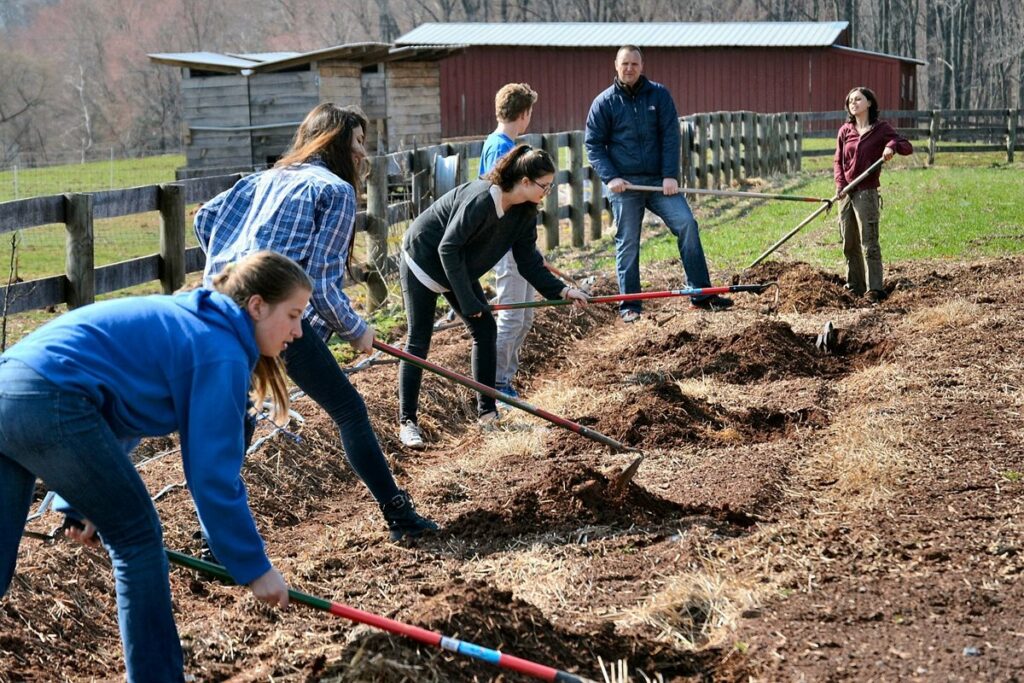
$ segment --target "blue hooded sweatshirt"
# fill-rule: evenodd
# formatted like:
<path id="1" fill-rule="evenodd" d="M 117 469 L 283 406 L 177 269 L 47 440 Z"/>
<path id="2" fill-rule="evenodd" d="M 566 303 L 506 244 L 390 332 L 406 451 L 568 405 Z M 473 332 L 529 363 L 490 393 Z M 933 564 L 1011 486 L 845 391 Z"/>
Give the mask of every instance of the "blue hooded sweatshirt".
<path id="1" fill-rule="evenodd" d="M 253 321 L 229 297 L 207 289 L 198 289 L 181 295 L 136 297 L 107 301 L 72 310 L 43 326 L 7 351 L 3 357 L 19 360 L 64 390 L 79 392 L 95 404 L 117 437 L 126 441 L 179 431 L 184 472 L 200 518 L 208 532 L 210 547 L 238 584 L 247 584 L 272 568 L 248 506 L 246 490 L 239 475 L 244 457 L 244 421 L 251 375 L 259 356 Z"/>

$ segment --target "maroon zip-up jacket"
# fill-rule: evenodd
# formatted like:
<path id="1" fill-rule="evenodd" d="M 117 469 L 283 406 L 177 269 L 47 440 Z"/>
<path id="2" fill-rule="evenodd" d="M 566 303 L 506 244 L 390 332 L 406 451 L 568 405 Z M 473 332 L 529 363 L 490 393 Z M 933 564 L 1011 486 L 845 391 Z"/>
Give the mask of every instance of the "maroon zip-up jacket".
<path id="1" fill-rule="evenodd" d="M 834 176 L 838 193 L 882 156 L 885 146 L 892 147 L 897 154 L 910 155 L 913 150 L 911 143 L 897 132 L 889 123 L 883 120 L 877 120 L 870 130 L 863 136 L 859 135 L 854 123 L 846 123 L 838 130 L 837 145 L 834 160 Z M 879 188 L 881 167 L 856 186 L 855 190 Z"/>

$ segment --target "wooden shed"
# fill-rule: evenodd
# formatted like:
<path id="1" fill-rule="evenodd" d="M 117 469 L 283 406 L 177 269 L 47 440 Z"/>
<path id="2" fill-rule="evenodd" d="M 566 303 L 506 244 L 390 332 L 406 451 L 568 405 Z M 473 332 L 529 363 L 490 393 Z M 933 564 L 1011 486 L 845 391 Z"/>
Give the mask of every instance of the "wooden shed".
<path id="1" fill-rule="evenodd" d="M 442 133 L 444 137 L 483 135 L 494 129 L 493 95 L 507 82 L 527 82 L 540 94 L 531 129 L 545 132 L 582 129 L 593 98 L 613 82 L 615 49 L 624 44 L 635 44 L 643 50 L 646 76 L 669 87 L 681 116 L 699 112 L 747 110 L 765 113 L 839 110 L 848 89 L 860 85 L 874 89 L 884 109 L 916 109 L 918 68 L 924 61 L 854 49 L 848 46 L 848 22 L 738 22 L 734 23 L 426 23 L 397 39 L 396 45 L 461 45 L 466 49 L 443 59 L 440 71 Z"/>
<path id="2" fill-rule="evenodd" d="M 304 53 L 222 54 L 205 52 L 149 54 L 151 61 L 182 69 L 183 137 L 187 163 L 178 176 L 189 177 L 217 171 L 244 170 L 269 166 L 286 150 L 299 123 L 313 107 L 322 102 L 360 105 L 370 121 L 366 148 L 373 154 L 392 152 L 418 145 L 436 144 L 441 138 L 439 58 L 459 51 L 458 47 L 405 46 L 396 48 L 384 43 L 355 43 Z"/>

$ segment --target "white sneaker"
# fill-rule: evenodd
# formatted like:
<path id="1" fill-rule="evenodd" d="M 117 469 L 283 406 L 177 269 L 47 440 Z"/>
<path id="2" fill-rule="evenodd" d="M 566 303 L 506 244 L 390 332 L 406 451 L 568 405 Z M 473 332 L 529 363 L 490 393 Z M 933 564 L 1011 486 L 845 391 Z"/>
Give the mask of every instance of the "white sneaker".
<path id="1" fill-rule="evenodd" d="M 407 421 L 402 424 L 400 431 L 400 441 L 405 447 L 416 450 L 420 450 L 426 448 L 422 433 L 418 425 L 411 421 Z"/>

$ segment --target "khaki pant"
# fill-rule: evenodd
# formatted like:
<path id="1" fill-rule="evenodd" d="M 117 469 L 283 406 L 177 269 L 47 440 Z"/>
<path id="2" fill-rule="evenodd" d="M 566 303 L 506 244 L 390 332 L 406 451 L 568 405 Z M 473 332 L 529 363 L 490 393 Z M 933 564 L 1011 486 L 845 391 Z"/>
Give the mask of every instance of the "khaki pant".
<path id="1" fill-rule="evenodd" d="M 847 285 L 855 294 L 862 295 L 868 290 L 883 291 L 883 268 L 879 238 L 880 198 L 877 189 L 863 189 L 843 198 L 840 206 L 839 219 L 844 245 L 844 254 L 847 266 Z"/>

